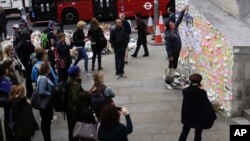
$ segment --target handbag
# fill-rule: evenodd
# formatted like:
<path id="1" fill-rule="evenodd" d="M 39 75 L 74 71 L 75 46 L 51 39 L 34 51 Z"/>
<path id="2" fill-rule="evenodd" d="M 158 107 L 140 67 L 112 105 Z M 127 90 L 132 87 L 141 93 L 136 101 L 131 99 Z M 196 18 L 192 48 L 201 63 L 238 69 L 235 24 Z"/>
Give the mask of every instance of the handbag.
<path id="1" fill-rule="evenodd" d="M 54 54 L 56 61 L 56 68 L 58 69 L 62 69 L 66 68 L 66 60 L 64 59 L 59 58 L 59 56 L 57 48 L 54 49 Z"/>
<path id="2" fill-rule="evenodd" d="M 73 131 L 73 138 L 80 140 L 89 141 L 97 141 L 98 137 L 98 132 L 100 124 L 94 124 L 82 122 L 76 122 L 76 124 Z M 97 119 L 94 113 L 95 120 L 97 121 Z"/>
<path id="3" fill-rule="evenodd" d="M 171 61 L 170 64 L 171 62 L 170 67 L 169 69 L 168 67 L 165 71 L 165 82 L 169 84 L 174 81 L 174 77 L 175 73 L 174 69 L 171 67 L 173 64 Z"/>
<path id="4" fill-rule="evenodd" d="M 150 33 L 149 29 L 148 29 L 146 26 L 144 30 L 145 34 L 145 35 L 149 35 Z"/>
<path id="5" fill-rule="evenodd" d="M 52 96 L 50 95 L 42 94 L 44 93 L 39 94 L 39 82 L 38 80 L 37 86 L 34 91 L 31 97 L 31 106 L 36 109 L 38 110 L 42 110 L 46 109 L 50 107 L 50 102 L 52 98 Z M 47 86 L 48 88 L 48 83 Z"/>

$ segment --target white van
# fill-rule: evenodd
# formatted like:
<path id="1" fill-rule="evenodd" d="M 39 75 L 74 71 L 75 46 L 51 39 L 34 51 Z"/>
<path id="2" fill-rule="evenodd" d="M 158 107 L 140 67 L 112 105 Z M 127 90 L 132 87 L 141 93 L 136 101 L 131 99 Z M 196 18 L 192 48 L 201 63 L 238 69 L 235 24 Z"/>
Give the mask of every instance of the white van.
<path id="1" fill-rule="evenodd" d="M 6 16 L 7 15 L 13 13 L 21 13 L 21 9 L 25 8 L 23 9 L 27 10 L 29 5 L 29 0 L 0 0 L 0 6 L 4 8 Z"/>

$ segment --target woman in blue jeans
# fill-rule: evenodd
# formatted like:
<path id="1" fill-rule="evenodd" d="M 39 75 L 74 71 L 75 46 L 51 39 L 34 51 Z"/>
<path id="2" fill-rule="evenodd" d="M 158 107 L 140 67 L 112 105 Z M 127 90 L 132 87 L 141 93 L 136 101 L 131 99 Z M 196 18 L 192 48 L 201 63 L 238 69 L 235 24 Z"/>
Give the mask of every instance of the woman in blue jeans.
<path id="1" fill-rule="evenodd" d="M 85 42 L 89 40 L 85 37 L 83 30 L 86 23 L 83 21 L 79 21 L 77 24 L 77 28 L 75 32 L 73 34 L 73 46 L 75 46 L 78 50 L 78 57 L 74 63 L 74 65 L 77 65 L 79 61 L 83 58 L 85 62 L 84 61 L 85 72 L 88 72 L 88 59 L 87 52 L 85 46 Z"/>

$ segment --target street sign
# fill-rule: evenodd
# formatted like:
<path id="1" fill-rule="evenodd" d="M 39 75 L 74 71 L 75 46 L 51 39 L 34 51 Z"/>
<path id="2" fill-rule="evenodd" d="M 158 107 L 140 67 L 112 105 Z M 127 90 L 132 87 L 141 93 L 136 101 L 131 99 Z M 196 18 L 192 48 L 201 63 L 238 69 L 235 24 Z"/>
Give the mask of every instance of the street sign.
<path id="1" fill-rule="evenodd" d="M 147 10 L 150 10 L 153 6 L 150 2 L 146 2 L 143 7 Z"/>

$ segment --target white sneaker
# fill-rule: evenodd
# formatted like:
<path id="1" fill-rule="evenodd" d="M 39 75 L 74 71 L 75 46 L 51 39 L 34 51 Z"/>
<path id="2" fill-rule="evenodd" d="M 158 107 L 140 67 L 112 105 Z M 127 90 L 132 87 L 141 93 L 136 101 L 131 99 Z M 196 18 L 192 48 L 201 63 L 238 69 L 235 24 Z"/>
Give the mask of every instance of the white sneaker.
<path id="1" fill-rule="evenodd" d="M 53 122 L 57 120 L 59 118 L 57 116 L 53 116 L 53 119 L 51 121 Z"/>
<path id="2" fill-rule="evenodd" d="M 121 77 L 121 75 L 116 75 L 116 79 L 120 79 Z"/>
<path id="3" fill-rule="evenodd" d="M 172 90 L 174 88 L 172 86 L 166 83 L 165 84 L 167 88 L 168 89 Z"/>

